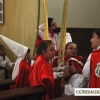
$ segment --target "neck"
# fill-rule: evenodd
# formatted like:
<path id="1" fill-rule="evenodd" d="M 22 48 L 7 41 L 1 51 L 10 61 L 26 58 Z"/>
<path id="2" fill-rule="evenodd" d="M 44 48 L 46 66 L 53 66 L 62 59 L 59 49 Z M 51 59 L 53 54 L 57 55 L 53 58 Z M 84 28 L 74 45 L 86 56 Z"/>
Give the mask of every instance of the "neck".
<path id="1" fill-rule="evenodd" d="M 43 58 L 44 58 L 48 61 L 50 60 L 43 54 L 42 53 Z"/>
<path id="2" fill-rule="evenodd" d="M 49 30 L 50 33 L 54 31 L 50 29 Z"/>

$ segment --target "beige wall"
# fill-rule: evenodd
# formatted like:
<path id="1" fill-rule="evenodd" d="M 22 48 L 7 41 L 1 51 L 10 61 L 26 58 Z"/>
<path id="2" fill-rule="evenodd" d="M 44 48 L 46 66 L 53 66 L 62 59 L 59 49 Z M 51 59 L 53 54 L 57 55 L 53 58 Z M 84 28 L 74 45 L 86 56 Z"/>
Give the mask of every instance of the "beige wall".
<path id="1" fill-rule="evenodd" d="M 73 28 L 100 28 L 100 10 L 99 12 L 100 6 L 100 0 L 68 0 L 68 5 L 67 20 L 67 25 L 70 29 L 70 27 Z M 59 28 L 61 25 L 62 12 L 63 2 L 65 0 L 47 0 L 48 10 L 49 17 L 53 17 L 56 21 Z"/>
<path id="2" fill-rule="evenodd" d="M 1 34 L 17 42 L 29 47 L 31 49 L 31 53 L 32 55 L 33 51 L 35 39 L 34 39 L 36 35 L 35 31 L 36 31 L 37 24 L 37 20 L 38 4 L 38 0 L 4 0 L 4 24 L 0 24 L 0 34 Z M 0 38 L 0 43 L 4 44 L 4 45 L 6 49 L 7 55 L 13 62 L 16 58 L 15 56 L 7 46 L 3 43 L 1 39 Z M 41 10 L 40 23 L 44 22 L 43 21 L 43 6 L 42 6 L 43 4 L 41 3 Z"/>

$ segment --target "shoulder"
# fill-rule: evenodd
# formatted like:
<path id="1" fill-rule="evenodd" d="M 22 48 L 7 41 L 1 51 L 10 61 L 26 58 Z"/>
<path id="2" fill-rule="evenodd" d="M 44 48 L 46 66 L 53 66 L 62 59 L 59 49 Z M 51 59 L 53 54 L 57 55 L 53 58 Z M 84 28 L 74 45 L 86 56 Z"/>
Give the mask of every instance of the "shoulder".
<path id="1" fill-rule="evenodd" d="M 66 35 L 70 35 L 70 33 L 68 32 L 66 32 Z"/>
<path id="2" fill-rule="evenodd" d="M 40 56 L 38 56 L 35 62 L 35 65 L 42 65 L 43 66 L 50 65 L 50 64 L 44 57 Z"/>
<path id="3" fill-rule="evenodd" d="M 27 68 L 31 68 L 31 66 L 24 58 L 22 61 L 21 59 L 20 65 L 21 67 L 25 68 L 26 67 Z M 24 67 L 23 67 L 23 66 L 24 66 Z"/>
<path id="4" fill-rule="evenodd" d="M 100 50 L 94 50 L 96 51 L 92 51 L 91 56 L 91 58 L 98 57 L 96 56 L 100 57 L 97 55 L 100 55 Z"/>
<path id="5" fill-rule="evenodd" d="M 71 79 L 70 83 L 72 84 L 73 83 L 79 83 L 84 80 L 84 79 L 83 75 L 79 74 L 75 74 L 71 77 L 70 81 Z"/>
<path id="6" fill-rule="evenodd" d="M 91 54 L 100 54 L 100 50 L 95 50 L 91 52 L 93 53 Z"/>
<path id="7" fill-rule="evenodd" d="M 60 34 L 55 34 L 57 33 L 54 34 L 55 38 L 59 38 L 60 36 Z"/>

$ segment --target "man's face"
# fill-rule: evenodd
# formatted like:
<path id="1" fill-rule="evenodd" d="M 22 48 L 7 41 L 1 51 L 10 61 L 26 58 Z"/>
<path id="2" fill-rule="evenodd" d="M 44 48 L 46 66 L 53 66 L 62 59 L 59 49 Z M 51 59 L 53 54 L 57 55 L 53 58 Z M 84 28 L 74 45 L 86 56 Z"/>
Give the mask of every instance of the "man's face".
<path id="1" fill-rule="evenodd" d="M 52 29 L 54 31 L 57 27 L 56 22 L 53 20 L 52 19 L 51 26 L 49 27 L 51 31 Z"/>

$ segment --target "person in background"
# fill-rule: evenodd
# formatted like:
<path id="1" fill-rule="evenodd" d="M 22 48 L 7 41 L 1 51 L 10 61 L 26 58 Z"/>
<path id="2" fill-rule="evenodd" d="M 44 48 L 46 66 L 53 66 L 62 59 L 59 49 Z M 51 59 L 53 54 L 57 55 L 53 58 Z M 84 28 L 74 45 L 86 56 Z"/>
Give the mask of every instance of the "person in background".
<path id="1" fill-rule="evenodd" d="M 63 76 L 63 72 L 61 72 L 64 68 L 66 66 L 61 66 L 63 62 L 61 62 L 59 66 L 54 68 L 52 68 L 52 66 L 50 62 L 50 61 L 55 55 L 55 49 L 54 45 L 51 40 L 42 40 L 42 41 L 39 45 L 37 51 L 37 57 L 35 62 L 33 66 L 29 75 L 29 78 L 28 78 L 30 86 L 35 86 L 40 85 L 47 86 L 45 87 L 49 88 L 50 92 L 48 94 L 47 92 L 46 99 L 47 100 L 49 99 L 47 98 L 54 98 L 54 89 L 55 85 L 54 84 L 54 80 L 58 79 L 57 78 L 57 77 L 61 77 Z"/>
<path id="2" fill-rule="evenodd" d="M 49 34 L 48 32 L 49 36 L 49 40 L 51 40 L 55 45 L 54 44 L 55 50 L 55 56 L 51 59 L 50 63 L 51 62 L 53 68 L 58 66 L 57 62 L 58 56 L 58 51 L 60 43 L 60 33 L 58 34 L 55 33 L 55 31 L 57 28 L 57 27 L 56 23 L 54 19 L 49 17 L 48 20 L 48 28 Z M 36 45 L 38 48 L 39 41 L 40 43 L 43 39 L 44 41 L 44 27 L 45 29 L 44 24 L 43 24 L 39 26 L 38 33 L 38 37 Z M 72 42 L 72 39 L 70 33 L 67 32 L 66 35 L 66 43 L 71 42 Z M 55 86 L 57 87 L 57 91 L 56 89 L 54 90 L 58 93 L 55 93 L 55 97 L 59 97 L 58 87 L 59 89 L 58 85 L 56 85 L 56 84 L 60 83 L 57 81 L 59 79 L 55 80 L 55 82 Z"/>
<path id="3" fill-rule="evenodd" d="M 68 80 L 69 82 L 70 76 L 68 75 L 69 73 L 69 60 L 71 57 L 75 57 L 77 54 L 78 48 L 77 50 L 77 46 L 74 42 L 70 42 L 66 44 L 65 47 L 65 58 L 64 56 L 65 65 L 67 66 L 67 70 L 66 68 L 64 74 L 65 82 L 66 84 Z M 61 84 L 61 86 L 64 86 L 64 84 Z"/>
<path id="4" fill-rule="evenodd" d="M 69 70 L 70 68 L 69 73 L 70 77 L 71 77 L 68 83 L 68 84 L 65 85 L 65 90 L 64 88 L 65 91 L 65 95 L 74 95 L 74 89 L 77 88 L 83 88 L 87 87 L 87 83 L 82 74 L 82 70 L 86 61 L 84 59 L 82 56 L 74 56 L 76 57 L 71 57 L 69 60 Z"/>
<path id="5" fill-rule="evenodd" d="M 85 65 L 82 71 L 83 76 L 87 79 L 88 82 L 89 80 L 89 86 L 87 87 L 92 88 L 100 88 L 100 68 L 99 70 L 100 62 L 100 29 L 98 29 L 94 31 L 92 37 L 90 41 L 91 41 L 91 46 L 93 50 L 89 56 Z M 95 98 L 98 100 L 100 100 L 100 97 Z"/>
<path id="6" fill-rule="evenodd" d="M 78 47 L 77 49 L 77 44 L 74 43 L 74 42 L 70 42 L 66 44 L 65 47 L 65 59 L 64 57 L 65 62 L 67 62 L 69 58 L 77 55 Z"/>
<path id="7" fill-rule="evenodd" d="M 35 86 L 42 85 L 48 88 L 49 90 L 47 94 L 46 95 L 46 99 L 44 100 L 50 100 L 48 99 L 54 98 L 54 78 L 53 74 L 52 67 L 49 61 L 54 57 L 55 53 L 55 48 L 53 43 L 49 40 L 45 40 L 41 42 L 38 47 L 37 52 L 37 57 L 33 67 L 31 71 L 30 72 L 28 80 L 29 80 L 30 86 Z"/>
<path id="8" fill-rule="evenodd" d="M 64 58 L 65 64 L 67 66 L 67 70 L 66 70 L 68 72 L 64 73 L 64 76 L 65 76 L 65 80 L 67 84 L 67 81 L 69 81 L 71 75 L 73 75 L 73 71 L 71 70 L 71 67 L 69 67 L 69 65 L 70 64 L 69 61 L 71 61 L 70 58 L 72 58 L 72 57 L 77 57 L 77 51 L 78 51 L 77 46 L 74 42 L 70 42 L 66 44 L 66 46 L 65 46 L 65 58 Z M 85 63 L 87 59 L 85 56 L 80 56 L 80 57 L 83 60 L 83 63 Z M 80 69 L 78 69 L 79 73 L 82 73 L 82 71 L 80 67 L 77 68 L 80 68 Z M 68 75 L 69 73 L 70 75 Z M 77 66 L 77 65 L 76 65 Z M 79 71 L 80 70 L 80 71 Z"/>
<path id="9" fill-rule="evenodd" d="M 19 88 L 26 87 L 25 83 L 27 78 L 28 73 L 30 72 L 31 66 L 27 61 L 27 60 L 30 56 L 30 49 L 27 48 L 27 50 L 24 57 L 21 57 L 16 60 L 12 75 L 12 80 L 13 80 L 17 83 L 15 85 L 11 85 L 10 89 L 14 89 Z M 17 72 L 17 73 L 16 74 L 16 72 Z"/>
<path id="10" fill-rule="evenodd" d="M 8 79 L 8 75 L 6 67 L 9 67 L 7 66 L 12 67 L 14 66 L 14 63 L 10 61 L 10 59 L 6 56 L 5 47 L 4 46 L 0 44 L 0 80 L 7 79 Z"/>
<path id="11" fill-rule="evenodd" d="M 25 83 L 27 78 L 27 76 L 31 68 L 31 66 L 27 61 L 28 58 L 29 60 L 30 56 L 30 49 L 29 48 L 14 41 L 4 36 L 0 35 L 1 39 L 4 41 L 14 54 L 18 57 L 16 61 L 15 62 L 15 63 L 12 74 L 12 80 L 13 80 L 17 83 L 15 85 L 11 85 L 11 87 L 9 88 L 14 89 L 24 87 L 25 87 Z"/>
<path id="12" fill-rule="evenodd" d="M 66 70 L 68 67 L 68 61 L 70 57 L 75 56 L 76 56 L 77 52 L 77 45 L 73 42 L 68 42 L 65 46 L 65 55 L 63 63 L 63 66 L 67 66 L 66 67 L 64 70 L 64 75 L 63 73 L 64 81 L 65 82 L 61 82 L 61 78 L 59 78 L 56 80 L 55 81 L 55 97 L 59 97 L 63 95 L 64 87 L 64 86 L 66 82 L 67 81 L 68 81 L 70 77 L 68 75 L 68 71 Z M 53 68 L 57 68 L 55 67 L 54 66 L 57 66 L 57 62 L 58 58 L 55 58 L 54 60 L 55 64 L 54 62 L 53 64 Z"/>
<path id="13" fill-rule="evenodd" d="M 60 41 L 60 33 L 58 34 L 55 33 L 55 31 L 57 27 L 55 20 L 52 18 L 48 18 L 48 28 L 49 34 L 48 32 L 49 36 L 49 40 L 50 40 L 55 44 L 54 48 L 55 46 L 55 56 L 52 60 L 51 62 L 52 66 L 53 67 L 57 67 L 53 65 L 55 65 L 54 62 L 55 64 L 54 59 L 57 55 L 58 57 L 58 52 Z M 38 33 L 38 37 L 36 45 L 38 48 L 39 41 L 40 43 L 43 39 L 44 41 L 44 27 L 45 29 L 44 24 L 43 24 L 39 26 Z M 71 42 L 72 42 L 72 39 L 70 33 L 67 32 L 66 35 L 66 43 Z"/>

